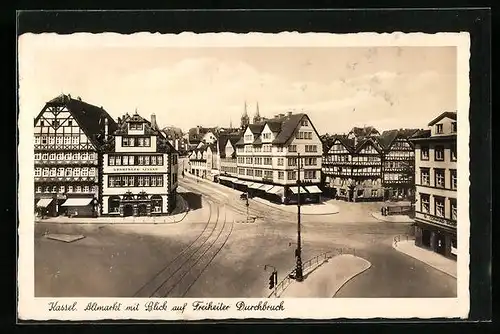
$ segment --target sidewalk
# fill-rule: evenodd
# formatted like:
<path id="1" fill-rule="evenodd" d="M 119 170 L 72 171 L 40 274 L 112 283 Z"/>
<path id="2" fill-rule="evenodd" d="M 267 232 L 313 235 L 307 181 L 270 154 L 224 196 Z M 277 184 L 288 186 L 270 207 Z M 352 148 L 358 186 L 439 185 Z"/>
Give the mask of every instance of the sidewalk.
<path id="1" fill-rule="evenodd" d="M 396 243 L 393 243 L 393 247 L 398 251 L 403 253 L 420 261 L 457 279 L 457 262 L 453 260 L 436 253 L 429 250 L 424 249 L 415 245 L 413 239 L 408 241 L 400 241 Z"/>
<path id="2" fill-rule="evenodd" d="M 332 203 L 326 202 L 314 204 L 307 204 L 301 205 L 301 214 L 308 215 L 329 215 L 336 214 L 340 211 L 338 206 Z M 297 213 L 297 205 L 291 205 L 277 204 L 258 197 L 254 197 L 250 200 L 252 200 L 276 209 L 293 213 Z"/>
<path id="3" fill-rule="evenodd" d="M 309 298 L 331 298 L 349 281 L 356 276 L 362 273 L 371 267 L 371 263 L 364 259 L 348 254 L 333 257 L 306 276 L 303 282 L 299 282 L 293 281 L 284 291 L 279 297 L 282 298 L 294 298 L 298 297 Z"/>
<path id="4" fill-rule="evenodd" d="M 122 217 L 118 216 L 114 217 L 97 217 L 93 218 L 83 217 L 74 217 L 70 218 L 66 216 L 62 216 L 52 217 L 44 219 L 38 218 L 34 219 L 36 223 L 46 223 L 69 224 L 172 224 L 182 222 L 190 211 L 188 204 L 181 195 L 177 195 L 177 206 L 174 210 L 174 212 L 179 210 L 184 211 L 177 214 L 166 216 L 135 217 Z"/>
<path id="5" fill-rule="evenodd" d="M 372 216 L 378 220 L 391 223 L 412 223 L 415 221 L 406 215 L 390 215 L 384 216 L 379 212 L 372 212 Z"/>

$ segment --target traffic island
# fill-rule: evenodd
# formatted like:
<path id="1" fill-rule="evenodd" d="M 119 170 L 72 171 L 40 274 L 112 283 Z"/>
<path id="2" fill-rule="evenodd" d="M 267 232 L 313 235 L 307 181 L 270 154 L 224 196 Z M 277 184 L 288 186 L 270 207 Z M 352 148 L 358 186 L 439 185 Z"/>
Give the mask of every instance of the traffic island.
<path id="1" fill-rule="evenodd" d="M 303 282 L 292 281 L 284 291 L 280 294 L 279 298 L 332 298 L 345 284 L 358 275 L 372 267 L 370 262 L 362 258 L 349 254 L 344 254 L 333 257 L 305 275 Z"/>
<path id="2" fill-rule="evenodd" d="M 373 217 L 380 221 L 391 223 L 403 223 L 407 224 L 414 223 L 414 220 L 409 217 L 410 216 L 404 215 L 383 215 L 379 212 L 372 212 L 372 217 Z"/>

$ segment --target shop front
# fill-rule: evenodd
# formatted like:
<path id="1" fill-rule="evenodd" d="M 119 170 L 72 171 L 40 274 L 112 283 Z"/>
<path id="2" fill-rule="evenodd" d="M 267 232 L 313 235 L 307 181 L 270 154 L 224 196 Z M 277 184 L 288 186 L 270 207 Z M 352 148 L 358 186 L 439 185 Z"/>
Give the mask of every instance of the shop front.
<path id="1" fill-rule="evenodd" d="M 41 198 L 36 200 L 35 207 L 35 212 L 36 216 L 44 218 L 45 217 L 53 217 L 57 216 L 57 202 L 55 198 L 53 197 L 44 197 L 46 198 Z"/>
<path id="2" fill-rule="evenodd" d="M 283 204 L 285 200 L 285 189 L 283 186 L 279 186 L 273 185 L 275 186 L 267 187 L 265 189 L 266 197 L 264 198 L 272 202 L 280 204 Z"/>
<path id="3" fill-rule="evenodd" d="M 138 216 L 148 216 L 164 214 L 163 209 L 163 199 L 161 195 L 149 195 L 143 192 L 136 195 L 129 192 L 120 197 L 119 195 L 110 196 L 108 200 L 108 215 L 115 215 L 123 217 Z M 176 201 L 170 201 L 174 203 Z"/>
<path id="4" fill-rule="evenodd" d="M 80 197 L 68 197 L 61 205 L 61 212 L 62 212 L 69 217 L 97 217 L 98 208 L 97 210 L 98 202 L 95 197 L 85 196 Z"/>
<path id="5" fill-rule="evenodd" d="M 451 228 L 439 226 L 418 220 L 417 220 L 415 228 L 415 245 L 432 251 L 442 255 L 448 258 L 455 259 L 457 258 L 457 239 L 456 230 Z"/>

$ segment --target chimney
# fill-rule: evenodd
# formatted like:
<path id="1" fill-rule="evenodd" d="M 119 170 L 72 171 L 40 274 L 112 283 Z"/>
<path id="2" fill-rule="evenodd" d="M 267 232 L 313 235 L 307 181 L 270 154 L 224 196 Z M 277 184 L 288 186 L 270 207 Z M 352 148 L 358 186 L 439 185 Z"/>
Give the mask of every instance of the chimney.
<path id="1" fill-rule="evenodd" d="M 275 119 L 279 118 L 279 114 L 277 114 L 275 115 L 274 116 Z"/>
<path id="2" fill-rule="evenodd" d="M 286 115 L 282 113 L 278 115 L 280 116 L 278 117 L 284 117 Z"/>
<path id="3" fill-rule="evenodd" d="M 287 114 L 288 117 L 292 116 L 292 111 L 288 111 Z"/>
<path id="4" fill-rule="evenodd" d="M 158 126 L 156 120 L 156 116 L 153 112 L 153 114 L 151 114 L 151 127 L 156 130 L 158 130 Z"/>
<path id="5" fill-rule="evenodd" d="M 358 138 L 356 135 L 354 138 L 354 146 L 356 147 L 358 143 Z"/>
<path id="6" fill-rule="evenodd" d="M 106 116 L 105 121 L 105 138 L 109 137 L 108 136 L 108 119 Z"/>
<path id="7" fill-rule="evenodd" d="M 76 98 L 80 101 L 82 101 L 81 97 L 79 96 Z M 102 105 L 101 108 L 102 110 Z"/>
<path id="8" fill-rule="evenodd" d="M 69 93 L 68 96 L 69 100 L 71 100 L 71 95 Z"/>

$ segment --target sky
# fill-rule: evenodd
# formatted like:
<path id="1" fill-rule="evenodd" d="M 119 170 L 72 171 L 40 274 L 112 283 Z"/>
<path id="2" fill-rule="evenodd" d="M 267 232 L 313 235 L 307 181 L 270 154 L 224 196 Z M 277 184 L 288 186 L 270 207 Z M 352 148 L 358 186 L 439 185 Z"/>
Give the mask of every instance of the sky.
<path id="1" fill-rule="evenodd" d="M 35 45 L 24 45 L 20 52 L 19 84 L 22 103 L 21 112 L 28 112 L 35 118 L 46 102 L 62 93 L 80 96 L 85 102 L 104 107 L 113 118 L 136 111 L 147 119 L 154 112 L 160 126 L 175 126 L 185 130 L 195 126 L 230 126 L 239 126 L 246 100 L 249 116 L 253 117 L 258 101 L 261 116 L 268 117 L 289 111 L 306 112 L 319 133 L 345 133 L 355 126 L 372 125 L 381 131 L 396 128 L 426 128 L 428 122 L 445 111 L 455 111 L 457 107 L 457 63 L 455 47 L 294 47 L 248 47 L 244 48 L 210 47 L 120 47 L 73 46 L 54 48 L 39 43 Z"/>

